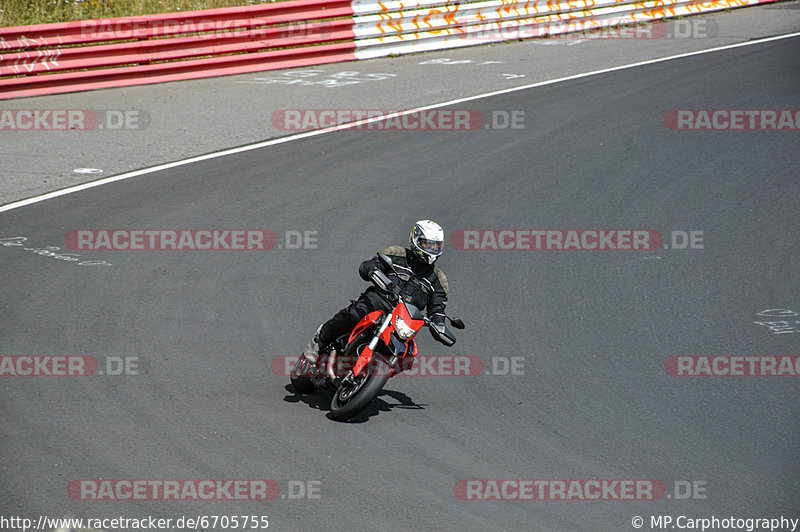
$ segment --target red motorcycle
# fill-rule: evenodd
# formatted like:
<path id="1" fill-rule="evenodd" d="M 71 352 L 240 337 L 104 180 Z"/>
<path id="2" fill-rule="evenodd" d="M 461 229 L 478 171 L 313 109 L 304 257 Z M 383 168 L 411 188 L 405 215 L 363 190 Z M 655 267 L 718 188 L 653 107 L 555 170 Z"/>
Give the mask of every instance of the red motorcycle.
<path id="1" fill-rule="evenodd" d="M 416 277 L 410 269 L 393 263 L 390 257 L 379 253 L 377 257 L 384 271 L 376 270 L 372 275 L 371 281 L 394 307 L 390 313 L 380 310 L 369 313 L 358 322 L 349 336 L 344 335 L 329 345 L 321 349 L 317 364 L 311 364 L 303 355 L 299 358 L 291 374 L 291 381 L 296 391 L 305 395 L 319 389 L 331 394 L 331 418 L 341 421 L 349 420 L 365 408 L 378 394 L 389 378 L 397 373 L 397 368 L 403 366 L 404 358 L 417 356 L 417 348 L 413 338 L 426 325 L 429 329 L 434 339 L 449 347 L 457 341 L 451 331 L 443 324 L 437 325 L 424 316 L 417 307 L 402 300 L 399 294 L 399 287 L 383 272 L 390 272 L 400 280 L 407 281 L 414 277 L 416 282 L 426 283 L 433 290 L 426 278 Z M 444 316 L 455 329 L 464 329 L 464 323 L 460 318 Z"/>

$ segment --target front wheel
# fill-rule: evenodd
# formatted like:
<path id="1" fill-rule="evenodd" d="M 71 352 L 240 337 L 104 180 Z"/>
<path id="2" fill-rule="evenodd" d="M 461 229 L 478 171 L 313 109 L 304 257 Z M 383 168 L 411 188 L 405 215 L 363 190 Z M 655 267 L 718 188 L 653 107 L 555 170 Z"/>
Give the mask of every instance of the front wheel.
<path id="1" fill-rule="evenodd" d="M 390 368 L 388 362 L 378 357 L 374 357 L 358 376 L 353 377 L 353 383 L 343 381 L 331 400 L 331 418 L 340 421 L 347 421 L 356 415 L 368 405 L 378 394 L 388 380 Z"/>

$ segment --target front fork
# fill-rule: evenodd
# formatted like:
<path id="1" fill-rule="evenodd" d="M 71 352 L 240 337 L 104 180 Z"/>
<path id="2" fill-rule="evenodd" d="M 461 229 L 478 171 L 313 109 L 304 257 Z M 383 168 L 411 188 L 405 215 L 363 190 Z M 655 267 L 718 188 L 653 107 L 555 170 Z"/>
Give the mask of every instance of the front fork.
<path id="1" fill-rule="evenodd" d="M 351 372 L 348 372 L 344 379 L 348 384 L 353 384 L 355 375 L 358 375 L 366 365 L 370 362 L 382 334 L 390 324 L 392 315 L 391 313 L 387 313 L 383 322 L 375 334 L 366 348 L 362 351 Z M 397 356 L 393 355 L 389 361 L 391 369 L 392 367 L 393 369 L 397 361 Z"/>

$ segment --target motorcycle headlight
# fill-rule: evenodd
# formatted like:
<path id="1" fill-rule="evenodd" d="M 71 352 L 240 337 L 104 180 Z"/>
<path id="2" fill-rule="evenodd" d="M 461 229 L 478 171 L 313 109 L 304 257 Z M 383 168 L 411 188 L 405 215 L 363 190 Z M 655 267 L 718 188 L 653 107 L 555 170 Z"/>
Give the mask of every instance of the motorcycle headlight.
<path id="1" fill-rule="evenodd" d="M 406 324 L 400 317 L 401 316 L 396 316 L 395 325 L 395 330 L 399 338 L 404 341 L 411 339 L 417 332 L 416 330 Z"/>

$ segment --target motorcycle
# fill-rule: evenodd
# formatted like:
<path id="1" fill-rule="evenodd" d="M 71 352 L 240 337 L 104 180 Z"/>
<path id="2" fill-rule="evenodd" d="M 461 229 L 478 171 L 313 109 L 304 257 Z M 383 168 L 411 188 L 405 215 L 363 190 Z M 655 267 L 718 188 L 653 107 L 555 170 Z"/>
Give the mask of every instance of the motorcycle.
<path id="1" fill-rule="evenodd" d="M 348 335 L 344 335 L 327 346 L 322 347 L 316 364 L 311 364 L 305 356 L 300 356 L 290 375 L 292 384 L 298 393 L 307 394 L 320 390 L 331 394 L 330 415 L 335 420 L 346 421 L 357 415 L 377 396 L 390 377 L 417 355 L 417 348 L 413 338 L 426 325 L 429 329 L 434 339 L 448 347 L 454 345 L 456 338 L 445 324 L 436 325 L 415 306 L 404 301 L 400 296 L 400 288 L 383 272 L 390 272 L 402 281 L 412 280 L 427 285 L 427 289 L 434 290 L 427 279 L 416 277 L 410 269 L 396 264 L 386 255 L 378 253 L 377 258 L 381 268 L 372 273 L 371 282 L 394 307 L 390 313 L 382 310 L 373 311 L 362 318 Z M 460 318 L 443 315 L 455 329 L 464 329 L 464 323 Z"/>

